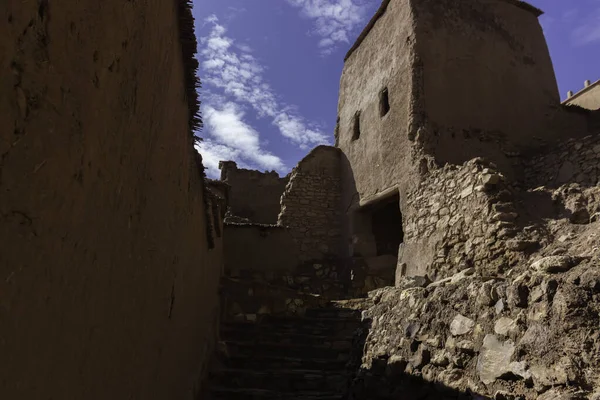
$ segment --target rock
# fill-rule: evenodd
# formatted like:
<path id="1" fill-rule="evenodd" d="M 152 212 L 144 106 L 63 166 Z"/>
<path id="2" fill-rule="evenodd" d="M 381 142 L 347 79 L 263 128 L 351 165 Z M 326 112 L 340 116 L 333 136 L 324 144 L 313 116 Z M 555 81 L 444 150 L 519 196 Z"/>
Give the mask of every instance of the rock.
<path id="1" fill-rule="evenodd" d="M 449 363 L 450 356 L 448 352 L 444 350 L 435 353 L 433 357 L 431 359 L 431 363 L 435 366 L 444 367 L 450 364 Z"/>
<path id="2" fill-rule="evenodd" d="M 512 372 L 510 368 L 510 360 L 515 351 L 515 344 L 511 341 L 502 342 L 494 335 L 489 334 L 485 336 L 481 350 L 477 362 L 476 369 L 480 379 L 485 384 L 490 384 L 508 372 Z"/>
<path id="3" fill-rule="evenodd" d="M 530 240 L 525 240 L 511 239 L 507 241 L 506 242 L 506 246 L 509 250 L 518 251 L 524 251 L 534 249 L 539 247 L 539 243 L 538 241 Z"/>
<path id="4" fill-rule="evenodd" d="M 525 397 L 518 395 L 511 394 L 504 391 L 496 391 L 493 398 L 495 400 L 525 400 Z"/>
<path id="5" fill-rule="evenodd" d="M 558 173 L 557 180 L 558 183 L 565 183 L 567 182 L 574 176 L 575 172 L 575 167 L 571 162 L 567 161 L 565 162 L 564 162 L 560 169 Z"/>
<path id="6" fill-rule="evenodd" d="M 504 303 L 502 299 L 499 299 L 496 303 L 494 307 L 496 312 L 496 314 L 500 314 L 504 311 L 504 307 L 505 309 Z"/>
<path id="7" fill-rule="evenodd" d="M 574 257 L 568 256 L 551 256 L 545 257 L 531 264 L 532 269 L 540 272 L 551 273 L 565 272 L 569 270 L 578 264 L 580 260 Z"/>
<path id="8" fill-rule="evenodd" d="M 408 363 L 404 357 L 397 355 L 393 355 L 387 360 L 386 375 L 389 376 L 397 376 L 403 374 L 405 370 Z"/>
<path id="9" fill-rule="evenodd" d="M 526 308 L 528 303 L 529 292 L 529 288 L 522 282 L 515 282 L 507 288 L 507 298 L 508 304 L 512 307 Z"/>
<path id="10" fill-rule="evenodd" d="M 582 393 L 574 393 L 565 391 L 565 389 L 555 388 L 543 393 L 537 397 L 537 400 L 584 400 L 588 398 Z"/>
<path id="11" fill-rule="evenodd" d="M 506 336 L 517 328 L 516 323 L 513 319 L 505 317 L 502 317 L 495 323 L 494 330 L 495 333 L 502 336 Z"/>
<path id="12" fill-rule="evenodd" d="M 494 286 L 493 281 L 487 281 L 483 283 L 479 288 L 478 293 L 476 299 L 477 304 L 481 307 L 484 306 L 492 306 L 498 299 L 498 294 Z"/>
<path id="13" fill-rule="evenodd" d="M 556 363 L 550 366 L 542 365 L 536 365 L 531 367 L 531 371 L 536 387 L 541 388 L 560 385 L 566 385 L 571 380 L 576 380 L 573 364 L 567 357 L 563 357 Z"/>
<path id="14" fill-rule="evenodd" d="M 453 320 L 450 325 L 450 331 L 453 336 L 458 336 L 466 334 L 472 331 L 476 323 L 471 319 L 458 314 Z"/>
<path id="15" fill-rule="evenodd" d="M 456 342 L 455 348 L 462 353 L 473 354 L 475 350 L 475 346 L 473 342 L 469 340 L 463 340 L 457 343 Z"/>
<path id="16" fill-rule="evenodd" d="M 513 212 L 499 212 L 495 214 L 494 214 L 491 219 L 494 222 L 500 221 L 503 222 L 511 222 L 517 219 L 518 215 L 517 213 Z"/>
<path id="17" fill-rule="evenodd" d="M 450 388 L 455 389 L 459 388 L 462 383 L 463 377 L 464 372 L 459 369 L 448 369 L 450 370 L 445 370 L 441 372 L 438 376 L 438 381 L 442 383 L 445 386 Z"/>
<path id="18" fill-rule="evenodd" d="M 485 173 L 487 174 L 483 174 L 481 178 L 482 180 L 483 185 L 487 187 L 492 187 L 496 185 L 500 182 L 501 178 L 500 175 L 492 173 Z"/>
<path id="19" fill-rule="evenodd" d="M 510 373 L 519 378 L 527 380 L 531 379 L 532 375 L 530 371 L 528 370 L 526 362 L 522 361 L 520 362 L 511 362 L 509 366 Z"/>
<path id="20" fill-rule="evenodd" d="M 424 276 L 415 276 L 411 277 L 406 277 L 401 279 L 396 286 L 400 289 L 406 289 L 418 287 L 425 287 L 429 285 L 431 281 L 428 277 Z"/>
<path id="21" fill-rule="evenodd" d="M 416 369 L 422 368 L 430 362 L 431 355 L 429 350 L 423 346 L 420 346 L 419 349 L 415 355 L 410 360 L 410 365 L 411 365 Z"/>

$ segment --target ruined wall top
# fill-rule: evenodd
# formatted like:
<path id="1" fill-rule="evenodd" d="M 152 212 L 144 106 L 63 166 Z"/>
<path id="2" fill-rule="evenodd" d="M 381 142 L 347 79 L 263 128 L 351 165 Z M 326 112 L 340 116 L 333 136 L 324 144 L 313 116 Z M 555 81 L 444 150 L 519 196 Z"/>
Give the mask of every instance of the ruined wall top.
<path id="1" fill-rule="evenodd" d="M 281 178 L 276 171 L 264 172 L 253 170 L 238 168 L 237 164 L 233 161 L 222 161 L 218 164 L 221 171 L 221 182 L 228 184 L 229 188 L 228 193 L 229 210 L 232 216 L 245 218 L 254 223 L 271 224 L 275 224 L 280 210 L 280 199 L 283 192 L 288 181 L 288 176 Z"/>

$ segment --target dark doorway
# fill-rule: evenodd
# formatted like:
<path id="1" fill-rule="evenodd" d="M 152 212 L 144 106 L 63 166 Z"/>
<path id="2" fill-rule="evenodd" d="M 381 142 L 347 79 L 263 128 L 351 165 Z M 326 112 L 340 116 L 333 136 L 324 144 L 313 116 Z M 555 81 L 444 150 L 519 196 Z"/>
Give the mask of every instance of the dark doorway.
<path id="1" fill-rule="evenodd" d="M 399 195 L 395 195 L 373 206 L 371 214 L 371 220 L 372 232 L 375 240 L 377 256 L 386 255 L 393 255 L 397 257 L 400 244 L 403 242 L 402 217 L 399 206 Z"/>

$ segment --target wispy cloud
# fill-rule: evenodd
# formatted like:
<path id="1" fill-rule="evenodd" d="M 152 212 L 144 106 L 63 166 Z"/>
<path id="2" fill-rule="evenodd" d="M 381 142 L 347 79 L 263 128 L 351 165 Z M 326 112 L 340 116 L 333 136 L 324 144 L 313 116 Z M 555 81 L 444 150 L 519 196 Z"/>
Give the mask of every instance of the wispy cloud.
<path id="1" fill-rule="evenodd" d="M 368 8 L 364 0 L 285 0 L 291 5 L 300 9 L 302 15 L 307 18 L 314 20 L 314 29 L 313 33 L 320 37 L 318 45 L 323 55 L 327 55 L 334 51 L 339 44 L 346 43 L 350 43 L 353 33 L 364 25 L 366 21 Z"/>
<path id="2" fill-rule="evenodd" d="M 574 29 L 573 34 L 573 40 L 576 45 L 587 45 L 591 43 L 600 41 L 600 1 L 599 6 L 594 12 L 590 13 L 585 17 L 578 21 L 578 26 Z"/>
<path id="3" fill-rule="evenodd" d="M 218 18 L 213 15 L 206 19 L 206 23 L 211 25 L 210 33 L 200 41 L 202 48 L 200 52 L 202 59 L 203 83 L 207 89 L 204 95 L 203 116 L 210 139 L 199 146 L 210 173 L 214 174 L 219 161 L 213 161 L 218 157 L 228 156 L 239 162 L 245 162 L 252 166 L 279 170 L 285 168 L 281 159 L 264 149 L 261 145 L 260 134 L 247 122 L 246 115 L 247 111 L 253 111 L 258 118 L 266 118 L 275 126 L 282 136 L 286 138 L 293 144 L 303 149 L 327 142 L 327 137 L 314 125 L 309 123 L 291 106 L 284 104 L 274 92 L 264 77 L 265 69 L 251 53 L 252 49 L 247 44 L 239 44 L 226 35 L 226 28 L 220 24 Z"/>

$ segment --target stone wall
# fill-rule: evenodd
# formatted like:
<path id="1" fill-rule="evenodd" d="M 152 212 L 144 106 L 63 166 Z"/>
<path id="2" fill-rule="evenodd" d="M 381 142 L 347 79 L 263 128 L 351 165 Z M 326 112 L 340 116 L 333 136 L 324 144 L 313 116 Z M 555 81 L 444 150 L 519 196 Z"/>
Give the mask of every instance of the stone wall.
<path id="1" fill-rule="evenodd" d="M 234 216 L 245 218 L 255 223 L 264 224 L 276 224 L 280 208 L 280 199 L 288 181 L 288 176 L 280 178 L 278 174 L 274 171 L 264 173 L 254 170 L 240 169 L 235 162 L 231 161 L 220 162 L 221 176 L 221 180 L 230 186 L 229 195 L 229 205 L 231 212 Z"/>
<path id="2" fill-rule="evenodd" d="M 336 148 L 325 146 L 319 146 L 311 151 L 291 172 L 289 182 L 281 199 L 281 212 L 279 216 L 278 224 L 287 227 L 294 240 L 299 251 L 299 259 L 303 261 L 320 260 L 326 258 L 335 258 L 343 255 L 341 236 L 341 177 L 340 173 L 341 161 L 341 152 Z"/>
<path id="3" fill-rule="evenodd" d="M 215 234 L 213 249 L 209 250 L 208 219 L 202 169 L 194 154 L 191 128 L 196 125 L 195 62 L 190 55 L 196 49 L 191 14 L 185 1 L 72 1 L 67 4 L 52 1 L 10 0 L 0 3 L 0 171 L 0 355 L 0 394 L 5 399 L 193 399 L 215 339 L 218 322 L 218 283 L 222 266 L 222 245 Z"/>
<path id="4" fill-rule="evenodd" d="M 534 188 L 543 185 L 550 187 L 557 187 L 566 183 L 577 183 L 583 186 L 597 186 L 600 182 L 600 134 L 588 136 L 582 139 L 571 139 L 562 143 L 556 147 L 548 149 L 539 155 L 523 159 L 525 171 L 525 187 Z"/>
<path id="5" fill-rule="evenodd" d="M 401 246 L 396 281 L 404 276 L 427 276 L 433 280 L 449 276 L 461 270 L 474 267 L 479 271 L 498 273 L 509 266 L 505 264 L 510 257 L 497 257 L 511 252 L 505 241 L 515 236 L 518 216 L 513 201 L 513 191 L 507 183 L 505 177 L 494 169 L 494 165 L 478 158 L 460 166 L 447 165 L 443 168 L 431 171 L 417 188 L 407 194 L 408 202 L 403 212 L 404 222 L 404 242 Z"/>

